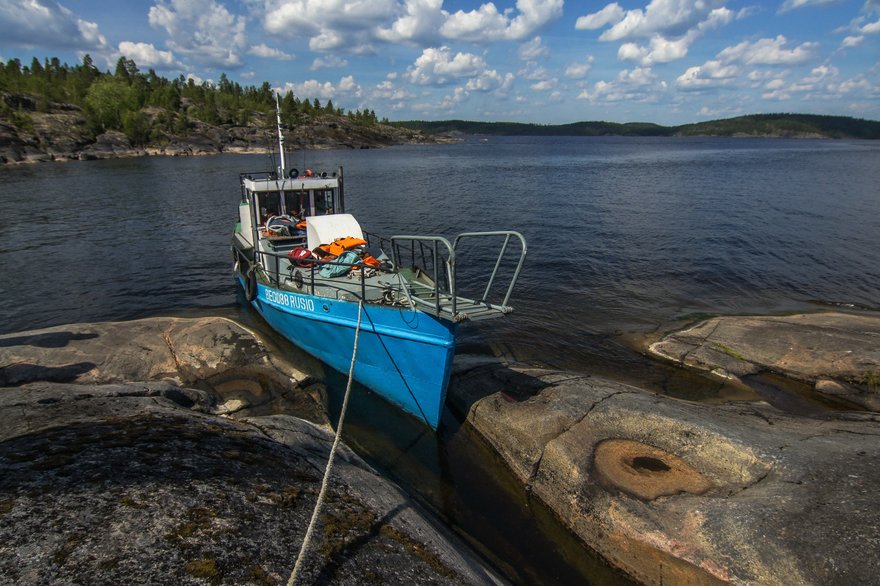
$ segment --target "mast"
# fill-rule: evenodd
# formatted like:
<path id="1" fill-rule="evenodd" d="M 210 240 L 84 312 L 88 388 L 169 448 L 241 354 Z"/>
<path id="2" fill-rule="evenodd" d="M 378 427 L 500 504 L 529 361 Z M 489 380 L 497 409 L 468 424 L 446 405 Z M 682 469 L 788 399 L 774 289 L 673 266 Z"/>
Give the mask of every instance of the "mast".
<path id="1" fill-rule="evenodd" d="M 286 168 L 284 148 L 284 138 L 281 125 L 281 114 L 279 93 L 276 92 L 276 117 L 278 138 L 280 159 L 280 177 L 284 178 L 286 174 Z"/>

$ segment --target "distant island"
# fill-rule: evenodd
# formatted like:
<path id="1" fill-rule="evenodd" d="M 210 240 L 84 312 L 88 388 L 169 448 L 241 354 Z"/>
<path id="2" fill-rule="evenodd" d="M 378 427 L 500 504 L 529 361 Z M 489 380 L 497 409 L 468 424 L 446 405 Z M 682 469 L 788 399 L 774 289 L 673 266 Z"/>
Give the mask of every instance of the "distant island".
<path id="1" fill-rule="evenodd" d="M 556 125 L 550 125 L 504 122 L 482 122 L 458 120 L 436 121 L 410 121 L 396 122 L 395 125 L 432 134 L 447 133 L 479 134 L 509 136 L 657 136 L 661 137 L 684 136 L 823 138 L 880 139 L 880 122 L 841 116 L 778 113 L 780 114 L 757 114 L 676 126 L 666 126 L 650 123 L 620 123 L 593 121 Z"/>
<path id="2" fill-rule="evenodd" d="M 217 84 L 179 77 L 168 80 L 153 71 L 141 72 L 134 61 L 120 56 L 114 72 L 101 72 L 86 54 L 79 65 L 62 64 L 57 58 L 35 59 L 27 66 L 15 58 L 0 64 L 0 164 L 57 160 L 118 158 L 153 154 L 178 156 L 238 152 L 266 152 L 274 147 L 275 95 L 268 81 L 258 86 L 242 86 L 221 74 Z M 301 100 L 288 91 L 281 100 L 281 120 L 287 131 L 288 145 L 297 148 L 371 148 L 399 144 L 449 142 L 455 134 L 571 136 L 733 136 L 880 139 L 880 122 L 847 117 L 800 114 L 762 114 L 670 127 L 649 123 L 580 122 L 558 125 L 453 120 L 390 122 L 387 118 L 379 119 L 371 108 L 345 112 L 330 101 Z"/>

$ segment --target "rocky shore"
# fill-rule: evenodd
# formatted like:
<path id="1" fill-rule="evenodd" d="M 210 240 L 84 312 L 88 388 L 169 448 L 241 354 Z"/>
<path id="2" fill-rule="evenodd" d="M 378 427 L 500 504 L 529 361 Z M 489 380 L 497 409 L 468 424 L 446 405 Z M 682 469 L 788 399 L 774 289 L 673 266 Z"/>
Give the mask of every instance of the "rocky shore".
<path id="1" fill-rule="evenodd" d="M 259 127 L 253 126 L 213 125 L 192 119 L 186 135 L 165 134 L 161 141 L 134 146 L 126 135 L 118 131 L 109 131 L 95 137 L 89 133 L 82 109 L 70 104 L 54 104 L 48 112 L 37 112 L 35 101 L 19 95 L 16 106 L 28 112 L 30 127 L 17 126 L 0 119 L 0 164 L 28 163 L 54 161 L 108 159 L 147 156 L 191 156 L 227 153 L 266 153 L 278 148 L 274 126 Z M 375 148 L 404 144 L 432 144 L 452 141 L 449 137 L 427 135 L 418 131 L 382 124 L 366 126 L 342 117 L 326 115 L 287 131 L 286 146 L 291 149 L 319 149 L 342 148 L 354 149 Z M 160 115 L 160 109 L 147 107 L 143 112 L 152 119 Z"/>
<path id="2" fill-rule="evenodd" d="M 793 317 L 717 317 L 649 345 L 654 356 L 751 386 L 771 385 L 771 375 L 796 384 L 766 392 L 771 399 L 790 392 L 811 394 L 804 400 L 829 401 L 821 411 L 786 412 L 765 401 L 709 405 L 673 399 L 603 378 L 467 356 L 458 357 L 449 402 L 525 487 L 589 548 L 639 582 L 647 584 L 817 584 L 872 583 L 880 571 L 880 415 L 877 411 L 880 319 L 872 314 L 825 313 Z M 232 321 L 218 319 L 155 319 L 113 324 L 85 324 L 0 336 L 0 571 L 17 582 L 169 582 L 276 583 L 287 578 L 314 502 L 329 438 L 319 366 L 305 355 L 292 355 L 290 363 L 269 352 L 257 336 Z M 308 563 L 308 580 L 353 583 L 490 583 L 496 579 L 404 495 L 346 449 L 317 544 Z"/>
<path id="3" fill-rule="evenodd" d="M 833 409 L 807 416 L 784 412 L 763 401 L 711 406 L 673 399 L 599 377 L 487 362 L 471 362 L 458 373 L 455 399 L 469 422 L 504 460 L 534 497 L 546 504 L 584 543 L 644 584 L 815 584 L 872 583 L 880 571 L 880 513 L 875 505 L 880 494 L 880 413 L 861 408 L 874 405 L 880 393 L 880 317 L 832 313 L 782 317 L 729 317 L 713 319 L 651 345 L 653 354 L 730 378 L 774 372 L 778 375 L 817 382 L 814 394 L 840 388 L 852 402 L 847 410 Z"/>
<path id="4" fill-rule="evenodd" d="M 0 574 L 7 583 L 279 584 L 286 581 L 296 559 L 317 495 L 332 438 L 326 417 L 319 367 L 304 355 L 293 365 L 271 355 L 254 334 L 227 319 L 153 319 L 111 324 L 80 324 L 0 337 Z M 497 580 L 445 531 L 434 524 L 407 496 L 345 447 L 338 455 L 323 515 L 300 577 L 302 583 L 399 584 L 494 584 Z"/>

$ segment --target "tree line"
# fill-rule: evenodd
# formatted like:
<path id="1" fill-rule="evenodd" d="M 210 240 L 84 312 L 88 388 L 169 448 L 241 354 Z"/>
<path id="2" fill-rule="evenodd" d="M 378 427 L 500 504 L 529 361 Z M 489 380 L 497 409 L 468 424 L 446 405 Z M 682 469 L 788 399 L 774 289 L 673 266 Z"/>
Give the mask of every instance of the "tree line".
<path id="1" fill-rule="evenodd" d="M 555 125 L 503 122 L 488 122 L 457 120 L 433 121 L 403 121 L 394 124 L 430 134 L 458 132 L 469 134 L 532 136 L 782 136 L 818 136 L 836 138 L 880 139 L 880 122 L 843 116 L 780 113 L 750 115 L 677 126 L 663 126 L 651 123 L 618 123 L 594 121 Z"/>
<path id="2" fill-rule="evenodd" d="M 275 95 L 269 83 L 245 86 L 229 80 L 225 73 L 221 74 L 217 83 L 208 82 L 196 83 L 194 79 L 181 76 L 171 79 L 160 76 L 151 68 L 145 73 L 141 72 L 134 61 L 125 57 L 120 57 L 113 72 L 99 70 L 87 53 L 79 64 L 71 66 L 54 57 L 41 61 L 35 56 L 29 65 L 23 65 L 18 58 L 0 64 L 0 92 L 6 93 L 0 100 L 0 117 L 21 128 L 33 129 L 28 111 L 49 112 L 70 103 L 82 109 L 89 132 L 94 136 L 110 130 L 122 130 L 133 144 L 162 143 L 170 135 L 186 137 L 195 119 L 213 125 L 270 127 L 274 124 Z M 281 98 L 281 123 L 289 127 L 311 122 L 323 116 L 346 117 L 360 125 L 371 126 L 379 123 L 375 111 L 368 109 L 344 112 L 329 100 L 322 105 L 318 98 L 311 100 L 298 98 L 290 91 Z M 27 102 L 13 98 L 21 95 L 33 97 Z"/>

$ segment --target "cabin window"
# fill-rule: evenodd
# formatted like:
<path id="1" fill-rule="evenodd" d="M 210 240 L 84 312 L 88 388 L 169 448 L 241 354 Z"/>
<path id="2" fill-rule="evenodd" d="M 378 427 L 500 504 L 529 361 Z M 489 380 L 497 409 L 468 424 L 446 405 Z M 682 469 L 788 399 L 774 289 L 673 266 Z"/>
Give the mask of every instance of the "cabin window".
<path id="1" fill-rule="evenodd" d="M 315 199 L 316 215 L 334 214 L 334 190 L 330 189 L 325 190 L 315 190 Z"/>
<path id="2" fill-rule="evenodd" d="M 265 192 L 259 194 L 260 212 L 260 222 L 264 224 L 270 216 L 281 214 L 280 201 L 280 196 L 279 192 Z"/>
<path id="3" fill-rule="evenodd" d="M 284 191 L 285 209 L 287 210 L 287 214 L 299 217 L 303 217 L 307 215 L 311 215 L 309 212 L 309 203 L 308 192 L 299 190 L 301 191 Z"/>

